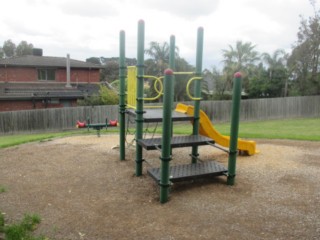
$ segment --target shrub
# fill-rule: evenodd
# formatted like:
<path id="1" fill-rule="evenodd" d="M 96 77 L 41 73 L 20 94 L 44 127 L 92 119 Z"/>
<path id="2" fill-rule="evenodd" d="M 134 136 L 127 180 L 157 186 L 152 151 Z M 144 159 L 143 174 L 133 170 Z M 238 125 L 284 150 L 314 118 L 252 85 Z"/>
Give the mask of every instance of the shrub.
<path id="1" fill-rule="evenodd" d="M 82 100 L 78 100 L 78 105 L 82 106 L 86 106 L 105 105 L 114 105 L 118 104 L 119 100 L 118 94 L 114 91 L 105 86 L 101 85 L 100 86 L 99 94 L 97 95 L 93 95 Z"/>
<path id="2" fill-rule="evenodd" d="M 1 212 L 0 215 L 0 232 L 5 234 L 5 238 L 3 239 L 8 240 L 43 240 L 48 239 L 42 236 L 38 237 L 36 237 L 32 236 L 32 232 L 35 230 L 37 223 L 38 225 L 41 221 L 41 220 L 39 216 L 35 214 L 34 215 L 30 215 L 26 214 L 22 220 L 18 223 L 13 224 L 9 225 L 5 225 L 5 221 L 4 216 Z"/>

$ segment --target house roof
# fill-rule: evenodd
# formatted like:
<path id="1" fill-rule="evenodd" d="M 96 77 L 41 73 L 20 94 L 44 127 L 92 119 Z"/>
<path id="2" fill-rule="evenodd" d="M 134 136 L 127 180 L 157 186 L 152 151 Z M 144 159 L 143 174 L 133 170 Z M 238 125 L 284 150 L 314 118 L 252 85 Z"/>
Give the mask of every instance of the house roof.
<path id="1" fill-rule="evenodd" d="M 43 84 L 31 83 L 33 84 L 28 83 L 22 84 L 24 83 L 0 83 L 0 100 L 21 100 L 44 99 L 48 98 L 71 99 L 77 99 L 92 95 L 98 93 L 100 88 L 98 84 L 83 84 L 75 85 L 70 88 L 65 87 L 65 84 Z"/>
<path id="2" fill-rule="evenodd" d="M 66 68 L 66 64 L 67 58 L 65 57 L 59 57 L 41 56 L 25 55 L 27 56 L 12 57 L 10 58 L 0 59 L 0 67 L 9 67 L 7 66 L 14 67 L 59 67 Z M 101 65 L 72 59 L 70 59 L 70 67 L 73 68 L 84 68 L 99 69 L 103 67 Z"/>

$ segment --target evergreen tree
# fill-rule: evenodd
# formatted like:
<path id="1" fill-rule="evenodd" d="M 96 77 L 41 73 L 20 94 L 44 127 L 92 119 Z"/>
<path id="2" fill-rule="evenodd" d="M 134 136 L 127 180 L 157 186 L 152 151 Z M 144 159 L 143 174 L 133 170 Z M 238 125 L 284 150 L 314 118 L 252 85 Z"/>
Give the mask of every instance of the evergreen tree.
<path id="1" fill-rule="evenodd" d="M 311 1 L 311 3 L 314 8 L 314 16 L 310 17 L 307 19 L 301 17 L 300 27 L 297 36 L 298 40 L 294 47 L 291 55 L 288 61 L 288 65 L 291 71 L 291 77 L 293 84 L 293 86 L 297 91 L 299 95 L 311 95 L 320 94 L 320 10 L 316 10 L 314 1 Z"/>

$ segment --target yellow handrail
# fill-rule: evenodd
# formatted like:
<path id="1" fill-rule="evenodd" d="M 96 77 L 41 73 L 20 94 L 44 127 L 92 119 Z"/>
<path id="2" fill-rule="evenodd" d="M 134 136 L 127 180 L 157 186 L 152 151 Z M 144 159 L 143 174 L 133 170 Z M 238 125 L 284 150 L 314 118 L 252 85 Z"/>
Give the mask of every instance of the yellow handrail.
<path id="1" fill-rule="evenodd" d="M 194 77 L 190 79 L 189 80 L 187 84 L 186 89 L 186 90 L 188 97 L 192 100 L 196 101 L 200 101 L 202 99 L 198 97 L 193 97 L 190 93 L 189 88 L 192 81 L 197 80 L 202 80 L 202 77 Z"/>
<path id="2" fill-rule="evenodd" d="M 192 72 L 175 72 L 172 74 L 177 75 L 192 75 L 196 73 Z"/>
<path id="3" fill-rule="evenodd" d="M 127 90 L 127 107 L 136 109 L 136 88 L 137 70 L 135 66 L 128 66 Z M 154 80 L 154 88 L 158 95 L 154 97 L 144 98 L 141 99 L 147 101 L 152 101 L 157 99 L 161 97 L 162 94 L 163 96 L 163 86 L 162 79 L 164 78 L 163 76 L 159 77 L 154 76 L 150 75 L 143 75 L 143 78 L 150 78 Z M 192 77 L 188 82 L 186 87 L 186 91 L 188 96 L 191 100 L 201 100 L 201 98 L 191 96 L 189 88 L 193 80 L 202 80 L 202 77 Z M 194 72 L 174 72 L 174 75 L 193 75 L 196 73 Z M 158 83 L 159 81 L 160 88 L 158 88 Z M 151 107 L 160 107 L 158 106 L 148 106 Z"/>
<path id="4" fill-rule="evenodd" d="M 157 96 L 148 98 L 143 98 L 143 100 L 150 101 L 152 101 L 158 99 L 163 93 L 163 85 L 161 79 L 162 78 L 164 77 L 157 77 L 149 75 L 145 75 L 142 77 L 146 78 L 150 78 L 155 79 L 154 86 L 154 88 L 158 94 Z M 160 86 L 160 90 L 157 89 L 157 82 L 159 82 Z"/>

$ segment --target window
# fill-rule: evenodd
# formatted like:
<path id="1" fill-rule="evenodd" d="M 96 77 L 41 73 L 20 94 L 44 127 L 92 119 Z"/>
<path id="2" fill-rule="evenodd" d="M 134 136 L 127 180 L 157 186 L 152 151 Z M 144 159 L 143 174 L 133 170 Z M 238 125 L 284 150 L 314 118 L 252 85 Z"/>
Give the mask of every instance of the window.
<path id="1" fill-rule="evenodd" d="M 38 80 L 55 80 L 55 69 L 38 69 Z"/>

